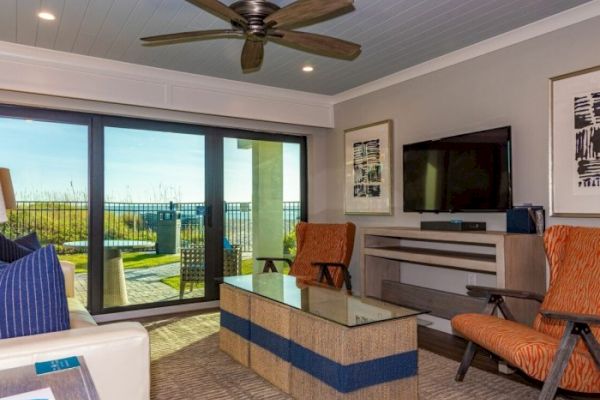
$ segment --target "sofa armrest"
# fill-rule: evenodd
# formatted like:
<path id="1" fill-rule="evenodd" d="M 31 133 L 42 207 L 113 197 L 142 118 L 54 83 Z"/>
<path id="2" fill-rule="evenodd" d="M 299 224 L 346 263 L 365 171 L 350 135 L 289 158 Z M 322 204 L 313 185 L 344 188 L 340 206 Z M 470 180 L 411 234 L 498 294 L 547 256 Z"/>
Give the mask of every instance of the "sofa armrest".
<path id="1" fill-rule="evenodd" d="M 75 297 L 75 264 L 71 262 L 65 261 L 60 261 L 60 263 L 63 273 L 65 281 L 65 286 L 67 297 Z"/>
<path id="2" fill-rule="evenodd" d="M 150 396 L 150 359 L 148 334 L 141 324 L 134 322 L 123 322 L 94 327 L 75 329 L 52 333 L 0 340 L 0 370 L 8 369 L 32 364 L 37 362 L 58 359 L 73 356 L 83 356 L 101 399 L 149 400 Z"/>

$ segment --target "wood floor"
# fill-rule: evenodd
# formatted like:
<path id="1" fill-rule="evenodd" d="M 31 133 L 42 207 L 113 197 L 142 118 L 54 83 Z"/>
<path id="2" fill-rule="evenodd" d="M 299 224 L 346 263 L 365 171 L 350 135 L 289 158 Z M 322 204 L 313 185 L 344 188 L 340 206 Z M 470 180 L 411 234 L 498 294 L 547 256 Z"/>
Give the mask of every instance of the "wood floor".
<path id="1" fill-rule="evenodd" d="M 419 325 L 418 330 L 418 343 L 419 347 L 450 359 L 460 362 L 467 343 L 465 340 L 459 337 L 425 327 Z M 508 379 L 541 389 L 542 383 L 530 378 L 518 371 L 512 374 L 506 375 L 498 372 L 498 360 L 488 352 L 478 350 L 472 366 L 491 373 L 502 376 Z M 561 391 L 561 395 L 574 399 L 579 400 L 600 399 L 600 395 L 588 395 L 584 396 L 575 394 L 568 392 Z"/>

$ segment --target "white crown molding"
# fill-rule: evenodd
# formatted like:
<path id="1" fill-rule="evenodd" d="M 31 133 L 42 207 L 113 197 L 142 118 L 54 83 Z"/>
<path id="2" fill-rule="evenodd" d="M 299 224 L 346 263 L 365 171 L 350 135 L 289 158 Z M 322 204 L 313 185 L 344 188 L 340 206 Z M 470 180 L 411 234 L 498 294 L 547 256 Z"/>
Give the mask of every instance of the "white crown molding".
<path id="1" fill-rule="evenodd" d="M 595 17 L 600 16 L 600 0 L 592 1 L 508 32 L 488 39 L 403 70 L 345 91 L 333 96 L 334 104 L 341 103 L 415 78 L 495 51 L 569 26 Z"/>
<path id="2" fill-rule="evenodd" d="M 139 106 L 282 123 L 333 128 L 333 105 L 331 96 L 266 86 L 133 64 L 0 41 L 0 89 L 15 91 Z"/>

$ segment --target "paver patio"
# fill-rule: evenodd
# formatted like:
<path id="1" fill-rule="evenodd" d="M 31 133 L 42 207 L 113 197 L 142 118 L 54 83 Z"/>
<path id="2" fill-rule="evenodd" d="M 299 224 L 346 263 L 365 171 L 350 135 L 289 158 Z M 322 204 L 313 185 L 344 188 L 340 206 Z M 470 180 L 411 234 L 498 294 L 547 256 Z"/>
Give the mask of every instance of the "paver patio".
<path id="1" fill-rule="evenodd" d="M 179 300 L 179 290 L 173 288 L 161 282 L 161 279 L 173 276 L 179 275 L 180 269 L 179 263 L 174 263 L 154 267 L 125 270 L 125 276 L 129 305 L 138 304 L 144 304 L 162 301 Z M 85 304 L 87 303 L 87 282 L 88 278 L 86 273 L 78 273 L 75 278 L 76 294 L 77 298 Z M 184 299 L 197 298 L 203 296 L 205 290 L 196 288 L 191 292 L 187 289 L 184 295 Z"/>

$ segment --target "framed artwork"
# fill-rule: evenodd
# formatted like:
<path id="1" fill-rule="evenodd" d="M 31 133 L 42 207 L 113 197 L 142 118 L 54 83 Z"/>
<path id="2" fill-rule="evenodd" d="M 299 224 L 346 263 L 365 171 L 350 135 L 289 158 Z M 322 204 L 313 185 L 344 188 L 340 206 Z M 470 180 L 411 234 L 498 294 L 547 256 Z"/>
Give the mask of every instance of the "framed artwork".
<path id="1" fill-rule="evenodd" d="M 551 79 L 550 164 L 550 207 L 552 216 L 587 217 L 600 217 L 600 67 L 597 67 L 557 77 Z"/>
<path id="2" fill-rule="evenodd" d="M 351 129 L 345 131 L 345 214 L 392 215 L 392 120 L 388 120 Z"/>

